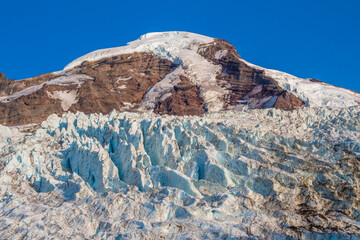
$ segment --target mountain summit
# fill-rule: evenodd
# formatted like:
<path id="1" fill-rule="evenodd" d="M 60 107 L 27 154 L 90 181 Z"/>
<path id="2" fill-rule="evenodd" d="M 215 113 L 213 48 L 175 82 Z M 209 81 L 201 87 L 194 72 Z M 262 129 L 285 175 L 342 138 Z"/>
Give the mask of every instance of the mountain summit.
<path id="1" fill-rule="evenodd" d="M 318 107 L 343 108 L 360 104 L 360 94 L 313 79 L 301 79 L 285 73 L 256 66 L 243 60 L 232 45 L 226 41 L 188 32 L 147 33 L 126 46 L 99 50 L 87 54 L 73 61 L 61 71 L 44 74 L 32 78 L 16 81 L 9 80 L 2 74 L 0 78 L 0 111 L 4 114 L 0 115 L 0 124 L 9 125 L 18 125 L 32 123 L 39 123 L 54 113 L 60 115 L 66 112 L 102 113 L 107 114 L 113 110 L 176 115 L 198 115 L 208 112 L 231 110 L 239 111 L 247 109 L 275 108 L 285 110 L 292 110 L 302 107 Z"/>

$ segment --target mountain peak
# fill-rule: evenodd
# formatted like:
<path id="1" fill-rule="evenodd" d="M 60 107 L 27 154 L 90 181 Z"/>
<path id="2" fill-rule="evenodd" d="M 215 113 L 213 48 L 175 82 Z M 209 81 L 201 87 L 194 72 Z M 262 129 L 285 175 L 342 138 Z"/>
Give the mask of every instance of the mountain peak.
<path id="1" fill-rule="evenodd" d="M 148 33 L 124 46 L 93 51 L 69 63 L 62 71 L 50 73 L 19 81 L 11 81 L 2 87 L 0 94 L 0 111 L 6 113 L 0 117 L 0 123 L 10 125 L 36 123 L 46 119 L 52 113 L 61 114 L 65 112 L 108 113 L 114 110 L 176 115 L 198 115 L 206 113 L 222 111 L 242 111 L 248 109 L 273 108 L 292 110 L 302 107 L 318 107 L 343 108 L 360 104 L 360 94 L 311 79 L 301 79 L 286 73 L 267 69 L 251 64 L 240 58 L 234 46 L 227 41 L 187 32 L 162 32 Z"/>
<path id="2" fill-rule="evenodd" d="M 97 50 L 76 59 L 67 65 L 64 69 L 65 70 L 76 67 L 85 61 L 94 61 L 99 60 L 103 58 L 115 56 L 137 52 L 152 52 L 158 56 L 162 58 L 168 59 L 174 61 L 177 55 L 175 51 L 186 50 L 184 49 L 191 50 L 189 49 L 196 51 L 199 45 L 204 44 L 210 43 L 215 39 L 198 34 L 186 32 L 173 31 L 171 32 L 158 32 L 148 33 L 140 36 L 137 40 L 129 42 L 126 46 L 117 47 Z"/>
<path id="3" fill-rule="evenodd" d="M 213 39 L 213 38 L 203 35 L 195 33 L 183 31 L 166 31 L 164 32 L 151 32 L 144 34 L 140 36 L 139 40 L 149 39 L 154 38 L 158 39 L 171 38 L 188 38 L 197 39 L 201 38 L 205 40 L 206 41 Z"/>

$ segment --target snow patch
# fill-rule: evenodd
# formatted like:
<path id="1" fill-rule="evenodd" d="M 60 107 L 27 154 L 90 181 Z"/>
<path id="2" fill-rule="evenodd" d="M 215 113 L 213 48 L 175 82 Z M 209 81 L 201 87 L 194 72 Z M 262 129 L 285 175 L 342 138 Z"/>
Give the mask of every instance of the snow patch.
<path id="1" fill-rule="evenodd" d="M 93 78 L 87 75 L 83 74 L 75 74 L 71 75 L 67 75 L 61 76 L 43 83 L 38 85 L 32 86 L 20 91 L 8 96 L 6 96 L 0 97 L 0 102 L 7 103 L 12 101 L 23 96 L 26 96 L 34 93 L 42 88 L 45 84 L 50 85 L 54 85 L 67 86 L 75 84 L 77 84 L 79 88 L 83 82 L 89 80 L 93 80 Z M 70 74 L 72 73 L 68 73 L 66 74 Z"/>
<path id="2" fill-rule="evenodd" d="M 69 75 L 61 76 L 59 77 L 46 82 L 45 83 L 45 84 L 52 85 L 56 85 L 67 86 L 77 84 L 79 88 L 84 81 L 93 80 L 93 78 L 87 75 L 83 74 L 72 74 L 74 75 Z"/>
<path id="3" fill-rule="evenodd" d="M 7 103 L 12 101 L 23 96 L 26 96 L 31 94 L 39 90 L 43 87 L 44 84 L 40 84 L 40 85 L 33 86 L 20 91 L 8 96 L 6 96 L 0 97 L 0 102 Z"/>
<path id="4" fill-rule="evenodd" d="M 72 105 L 77 103 L 76 97 L 78 96 L 76 90 L 72 90 L 70 91 L 55 91 L 51 93 L 52 92 L 47 92 L 48 96 L 53 99 L 62 101 L 61 102 L 61 106 L 64 111 L 68 111 L 69 109 Z"/>
<path id="5" fill-rule="evenodd" d="M 161 96 L 160 101 L 164 101 L 165 100 L 173 94 L 170 92 L 166 93 L 165 94 Z"/>
<path id="6" fill-rule="evenodd" d="M 155 84 L 145 95 L 142 102 L 142 106 L 141 107 L 145 110 L 154 109 L 155 107 L 156 101 L 160 100 L 164 100 L 162 96 L 168 96 L 166 97 L 172 96 L 170 92 L 173 88 L 175 86 L 179 83 L 181 82 L 180 76 L 185 74 L 183 69 L 182 67 L 178 67 L 172 72 L 168 74 L 160 81 Z"/>
<path id="7" fill-rule="evenodd" d="M 135 107 L 137 105 L 135 103 L 125 102 L 122 103 L 126 106 L 122 107 L 125 109 L 130 109 Z"/>
<path id="8" fill-rule="evenodd" d="M 272 108 L 275 104 L 278 98 L 277 96 L 273 96 L 270 100 L 263 105 L 263 108 Z"/>
<path id="9" fill-rule="evenodd" d="M 218 59 L 220 59 L 227 55 L 228 51 L 229 50 L 218 50 L 215 54 L 215 58 Z"/>
<path id="10" fill-rule="evenodd" d="M 118 77 L 116 81 L 117 83 L 121 81 L 127 81 L 132 79 L 132 76 L 124 78 L 122 77 Z"/>

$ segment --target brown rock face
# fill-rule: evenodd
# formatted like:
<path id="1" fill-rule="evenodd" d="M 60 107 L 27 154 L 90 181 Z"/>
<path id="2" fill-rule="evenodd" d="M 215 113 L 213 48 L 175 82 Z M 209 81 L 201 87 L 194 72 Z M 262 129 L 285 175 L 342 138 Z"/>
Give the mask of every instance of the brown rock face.
<path id="1" fill-rule="evenodd" d="M 144 94 L 167 74 L 173 70 L 176 66 L 167 60 L 161 59 L 150 53 L 135 53 L 133 54 L 128 54 L 105 59 L 100 61 L 91 63 L 87 62 L 83 63 L 80 68 L 80 72 L 94 78 L 94 80 L 84 82 L 79 90 L 78 102 L 71 107 L 70 111 L 81 111 L 85 113 L 89 113 L 100 112 L 106 114 L 110 113 L 114 109 L 119 111 L 126 106 L 127 103 L 135 106 L 126 110 L 136 109 L 140 103 Z"/>
<path id="2" fill-rule="evenodd" d="M 180 76 L 181 82 L 175 86 L 171 92 L 171 96 L 163 100 L 157 102 L 154 112 L 159 114 L 180 115 L 200 115 L 205 113 L 205 103 L 200 96 L 199 90 L 197 86 L 190 83 L 189 79 L 184 76 Z"/>
<path id="3" fill-rule="evenodd" d="M 279 95 L 278 96 L 277 100 L 274 105 L 273 107 L 276 108 L 286 110 L 293 110 L 296 108 L 302 107 L 304 104 L 301 100 L 295 97 L 295 95 L 285 91 L 283 91 L 283 93 Z"/>
<path id="4" fill-rule="evenodd" d="M 15 81 L 11 81 L 7 78 L 6 78 L 4 73 L 0 73 L 0 96 L 7 95 L 6 90 L 11 89 L 10 86 Z"/>
<path id="5" fill-rule="evenodd" d="M 19 125 L 31 123 L 36 123 L 40 122 L 44 120 L 50 115 L 54 113 L 59 115 L 63 113 L 62 109 L 60 104 L 53 99 L 49 98 L 47 92 L 55 89 L 60 86 L 56 86 L 44 85 L 45 86 L 34 94 L 28 95 L 14 100 L 8 103 L 0 103 L 0 124 L 7 125 Z"/>
<path id="6" fill-rule="evenodd" d="M 114 109 L 119 111 L 124 110 L 130 111 L 136 109 L 145 93 L 149 89 L 177 66 L 167 60 L 161 59 L 150 53 L 133 53 L 105 59 L 94 62 L 84 62 L 81 66 L 74 69 L 70 75 L 82 74 L 94 80 L 87 80 L 77 84 L 69 84 L 51 85 L 44 82 L 59 77 L 51 73 L 20 81 L 12 81 L 5 79 L 3 75 L 0 85 L 0 93 L 4 95 L 10 95 L 29 87 L 39 86 L 39 84 L 45 83 L 40 89 L 30 94 L 19 97 L 9 102 L 0 102 L 0 124 L 7 125 L 18 125 L 32 123 L 38 123 L 44 120 L 50 115 L 54 113 L 60 115 L 68 110 L 72 112 L 81 111 L 85 113 L 101 113 L 108 114 Z M 57 92 L 64 93 L 68 93 L 72 92 L 76 94 L 75 102 L 67 109 L 62 105 L 65 100 L 57 99 L 55 96 Z"/>
<path id="7" fill-rule="evenodd" d="M 222 72 L 217 77 L 219 85 L 230 92 L 226 97 L 225 95 L 225 100 L 228 109 L 232 109 L 235 106 L 239 106 L 239 104 L 246 104 L 252 108 L 262 108 L 273 107 L 280 108 L 283 106 L 283 98 L 284 90 L 271 78 L 265 76 L 264 71 L 253 68 L 244 62 L 240 60 L 240 57 L 235 48 L 229 43 L 227 41 L 219 39 L 210 44 L 204 45 L 198 50 L 198 53 L 215 64 L 222 66 Z M 286 96 L 294 101 L 286 105 L 286 110 L 291 110 L 303 105 L 302 101 L 298 99 L 291 93 L 287 93 Z M 280 100 L 282 104 L 275 104 L 274 97 L 277 97 L 276 102 Z"/>
<path id="8" fill-rule="evenodd" d="M 321 83 L 323 82 L 319 80 L 314 78 L 312 78 L 308 80 L 312 81 L 311 82 Z"/>
<path id="9" fill-rule="evenodd" d="M 55 74 L 51 73 L 42 74 L 38 76 L 27 79 L 22 80 L 20 81 L 16 81 L 7 79 L 3 73 L 0 73 L 0 97 L 3 96 L 10 95 L 25 89 L 26 88 L 40 84 L 52 79 L 53 79 L 57 76 Z"/>

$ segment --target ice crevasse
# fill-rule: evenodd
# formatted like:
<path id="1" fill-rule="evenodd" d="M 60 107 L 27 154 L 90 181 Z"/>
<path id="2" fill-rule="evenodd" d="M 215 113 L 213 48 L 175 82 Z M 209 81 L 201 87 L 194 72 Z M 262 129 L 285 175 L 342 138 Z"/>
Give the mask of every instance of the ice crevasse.
<path id="1" fill-rule="evenodd" d="M 306 238 L 310 236 L 322 236 L 353 237 L 359 234 L 360 219 L 358 175 L 358 162 L 360 157 L 359 124 L 360 108 L 355 108 L 337 110 L 305 108 L 290 112 L 273 109 L 208 114 L 194 117 L 160 116 L 135 113 L 119 113 L 114 111 L 108 115 L 96 114 L 68 113 L 60 117 L 52 114 L 33 134 L 23 133 L 16 128 L 1 127 L 0 156 L 0 220 L 6 225 L 7 231 L 0 230 L 0 236 L 5 237 L 13 231 L 38 237 L 59 228 L 49 235 L 60 237 L 82 236 L 87 237 L 115 237 L 121 232 L 130 238 L 145 236 L 173 236 L 202 237 L 201 233 L 207 236 L 282 237 Z M 55 216 L 69 228 L 67 231 L 55 221 Z M 42 229 L 28 227 L 43 225 Z M 20 226 L 14 222 L 22 218 Z M 48 216 L 44 221 L 40 216 Z M 177 228 L 168 225 L 182 226 Z"/>

